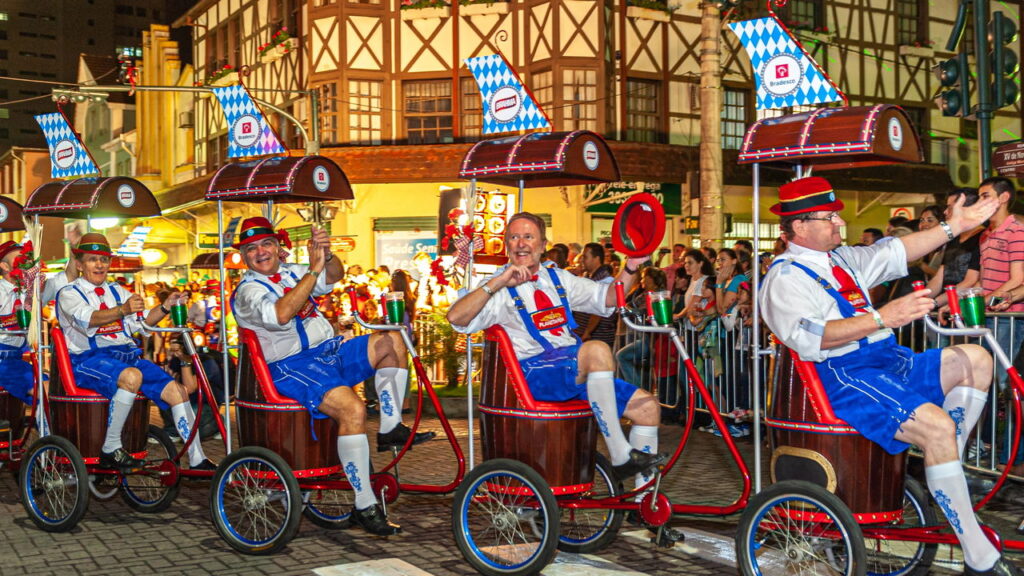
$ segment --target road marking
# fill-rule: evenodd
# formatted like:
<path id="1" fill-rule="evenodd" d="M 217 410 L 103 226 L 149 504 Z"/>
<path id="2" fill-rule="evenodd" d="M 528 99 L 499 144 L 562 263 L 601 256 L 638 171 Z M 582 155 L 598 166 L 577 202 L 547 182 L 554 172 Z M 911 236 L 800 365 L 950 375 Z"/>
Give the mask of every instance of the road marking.
<path id="1" fill-rule="evenodd" d="M 431 573 L 425 571 L 400 559 L 394 558 L 388 558 L 349 563 L 314 569 L 313 572 L 319 576 L 432 576 Z"/>
<path id="2" fill-rule="evenodd" d="M 559 552 L 553 562 L 542 571 L 541 576 L 648 576 L 644 573 L 637 572 L 603 559 L 598 556 L 586 554 L 582 555 Z"/>
<path id="3" fill-rule="evenodd" d="M 688 528 L 684 529 L 678 526 L 673 526 L 678 530 L 682 531 L 685 536 L 685 542 L 676 543 L 674 547 L 665 551 L 680 552 L 687 555 L 695 556 L 731 567 L 736 567 L 734 543 L 733 539 L 724 537 L 713 533 Z M 653 535 L 648 530 L 637 530 L 621 533 L 627 537 L 642 540 L 650 546 L 654 546 L 650 541 Z"/>

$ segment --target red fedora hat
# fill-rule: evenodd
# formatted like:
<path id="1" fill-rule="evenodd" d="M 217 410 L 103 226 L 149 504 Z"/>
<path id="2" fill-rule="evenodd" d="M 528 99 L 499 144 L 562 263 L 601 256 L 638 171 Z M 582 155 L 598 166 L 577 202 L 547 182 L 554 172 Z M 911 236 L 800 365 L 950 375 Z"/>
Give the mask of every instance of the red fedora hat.
<path id="1" fill-rule="evenodd" d="M 821 177 L 807 177 L 794 180 L 779 187 L 779 202 L 768 209 L 773 213 L 780 216 L 790 216 L 809 212 L 822 211 L 841 211 L 844 207 L 843 201 L 837 199 L 831 184 L 825 179 Z"/>
<path id="2" fill-rule="evenodd" d="M 664 235 L 666 223 L 664 210 L 657 198 L 648 193 L 638 193 L 628 198 L 618 210 L 613 221 L 612 234 L 612 243 L 616 251 L 624 254 L 629 257 L 639 257 L 652 254 L 660 244 Z"/>

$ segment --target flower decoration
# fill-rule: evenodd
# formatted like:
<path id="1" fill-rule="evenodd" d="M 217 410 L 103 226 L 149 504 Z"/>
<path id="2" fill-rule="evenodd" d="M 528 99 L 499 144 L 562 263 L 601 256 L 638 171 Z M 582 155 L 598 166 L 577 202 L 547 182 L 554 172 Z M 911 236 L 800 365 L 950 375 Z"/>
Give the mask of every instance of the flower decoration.
<path id="1" fill-rule="evenodd" d="M 212 83 L 232 73 L 236 72 L 233 66 L 229 64 L 225 64 L 224 67 L 216 71 L 209 76 L 208 82 Z"/>
<path id="2" fill-rule="evenodd" d="M 10 274 L 11 280 L 14 285 L 16 290 L 24 302 L 26 307 L 30 306 L 31 299 L 33 294 L 33 284 L 38 276 L 40 269 L 40 262 L 33 254 L 33 246 L 30 240 L 22 244 L 21 253 L 13 260 Z"/>
<path id="3" fill-rule="evenodd" d="M 457 284 L 457 278 L 463 274 L 469 263 L 471 252 L 479 250 L 483 247 L 483 239 L 475 234 L 471 224 L 459 224 L 459 219 L 465 214 L 463 210 L 456 208 L 450 211 L 448 215 L 449 222 L 445 228 L 445 236 L 441 239 L 440 246 L 442 250 L 446 251 L 454 248 L 455 252 L 454 257 L 445 262 L 445 257 L 440 256 L 431 263 L 431 273 L 440 285 L 451 285 L 453 281 Z"/>
<path id="4" fill-rule="evenodd" d="M 449 6 L 449 2 L 446 0 L 402 0 L 400 7 L 401 10 L 428 8 L 444 8 Z"/>
<path id="5" fill-rule="evenodd" d="M 292 49 L 291 38 L 287 27 L 282 27 L 273 35 L 269 41 L 259 46 L 257 51 L 261 54 L 267 50 L 275 47 L 283 45 L 285 54 Z"/>

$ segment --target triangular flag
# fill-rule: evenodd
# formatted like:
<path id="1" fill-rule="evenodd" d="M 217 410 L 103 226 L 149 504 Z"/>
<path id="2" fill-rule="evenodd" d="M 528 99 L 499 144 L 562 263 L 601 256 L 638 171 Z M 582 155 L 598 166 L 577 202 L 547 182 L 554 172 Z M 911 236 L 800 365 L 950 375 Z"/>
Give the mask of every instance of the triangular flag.
<path id="1" fill-rule="evenodd" d="M 473 75 L 479 87 L 481 94 L 483 117 L 483 134 L 489 134 L 551 128 L 549 119 L 543 111 L 536 103 L 528 90 L 502 55 L 493 54 L 465 59 L 465 63 Z"/>
<path id="2" fill-rule="evenodd" d="M 756 109 L 772 109 L 844 100 L 838 90 L 813 60 L 778 23 L 774 18 L 766 17 L 753 20 L 732 23 L 728 25 L 737 36 L 749 55 L 756 78 Z"/>
<path id="3" fill-rule="evenodd" d="M 228 157 L 233 158 L 287 153 L 287 151 L 243 85 L 238 84 L 230 86 L 211 89 L 223 108 L 228 128 Z"/>
<path id="4" fill-rule="evenodd" d="M 51 178 L 62 178 L 101 175 L 100 170 L 77 135 L 71 128 L 62 111 L 34 116 L 41 128 L 47 141 L 51 162 Z"/>

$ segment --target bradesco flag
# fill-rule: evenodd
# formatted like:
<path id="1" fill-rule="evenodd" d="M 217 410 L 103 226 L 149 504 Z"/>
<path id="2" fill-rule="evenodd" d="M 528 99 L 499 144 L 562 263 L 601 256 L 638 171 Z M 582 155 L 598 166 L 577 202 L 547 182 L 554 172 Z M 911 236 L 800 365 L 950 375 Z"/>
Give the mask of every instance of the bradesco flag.
<path id="1" fill-rule="evenodd" d="M 465 59 L 465 63 L 474 76 L 481 93 L 483 116 L 483 133 L 488 134 L 550 128 L 550 121 L 534 100 L 528 89 L 524 86 L 507 61 L 501 55 L 494 54 Z"/>
<path id="2" fill-rule="evenodd" d="M 228 128 L 228 158 L 287 153 L 287 151 L 243 85 L 236 85 L 212 89 L 224 111 Z"/>
<path id="3" fill-rule="evenodd" d="M 34 116 L 36 120 L 43 130 L 48 146 L 51 162 L 51 178 L 57 178 L 78 177 L 96 175 L 101 173 L 95 162 L 76 134 L 70 127 L 62 111 Z"/>
<path id="4" fill-rule="evenodd" d="M 732 23 L 728 25 L 737 36 L 749 55 L 756 78 L 756 109 L 771 109 L 838 101 L 843 99 L 838 90 L 816 63 L 772 17 Z"/>

